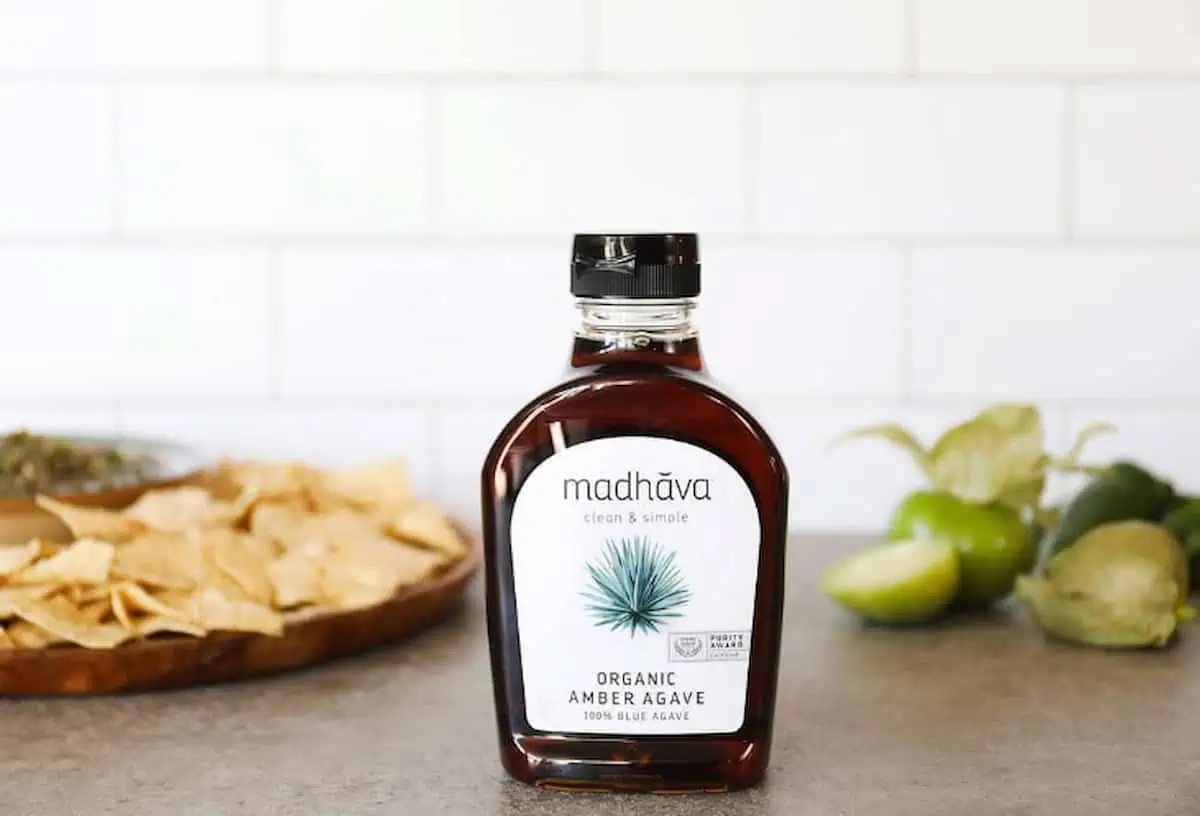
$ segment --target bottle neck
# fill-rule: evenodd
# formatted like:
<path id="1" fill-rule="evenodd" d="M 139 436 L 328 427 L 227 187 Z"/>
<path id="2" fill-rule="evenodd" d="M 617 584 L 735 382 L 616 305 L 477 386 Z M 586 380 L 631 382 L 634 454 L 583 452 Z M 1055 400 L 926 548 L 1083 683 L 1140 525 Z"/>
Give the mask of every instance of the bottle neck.
<path id="1" fill-rule="evenodd" d="M 696 326 L 693 320 L 695 301 L 688 299 L 655 300 L 639 299 L 579 299 L 577 303 L 582 319 L 576 333 L 571 362 L 572 367 L 581 367 L 622 363 L 664 365 L 698 371 L 703 369 Z"/>

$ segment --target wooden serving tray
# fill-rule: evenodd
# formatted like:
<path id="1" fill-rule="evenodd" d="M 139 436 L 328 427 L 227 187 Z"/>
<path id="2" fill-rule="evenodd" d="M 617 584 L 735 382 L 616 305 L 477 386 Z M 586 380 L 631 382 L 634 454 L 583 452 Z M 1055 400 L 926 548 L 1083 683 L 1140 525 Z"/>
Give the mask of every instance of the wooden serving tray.
<path id="1" fill-rule="evenodd" d="M 162 690 L 210 684 L 278 673 L 355 654 L 397 640 L 428 627 L 445 617 L 458 603 L 483 559 L 479 543 L 472 540 L 469 554 L 437 578 L 406 588 L 381 605 L 345 613 L 334 613 L 287 625 L 281 637 L 242 633 L 218 633 L 202 638 L 172 636 L 128 643 L 111 650 L 94 650 L 71 646 L 57 646 L 45 649 L 0 651 L 0 696 L 51 696 L 107 694 Z"/>

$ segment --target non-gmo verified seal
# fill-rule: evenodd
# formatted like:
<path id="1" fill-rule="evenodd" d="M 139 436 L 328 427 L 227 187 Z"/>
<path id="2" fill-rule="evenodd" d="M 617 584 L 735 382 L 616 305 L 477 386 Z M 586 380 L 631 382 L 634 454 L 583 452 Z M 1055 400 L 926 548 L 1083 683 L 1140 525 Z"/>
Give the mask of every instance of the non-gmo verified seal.
<path id="1" fill-rule="evenodd" d="M 670 633 L 668 638 L 669 662 L 708 662 L 749 660 L 751 633 L 747 631 L 721 631 L 719 632 L 702 632 Z"/>

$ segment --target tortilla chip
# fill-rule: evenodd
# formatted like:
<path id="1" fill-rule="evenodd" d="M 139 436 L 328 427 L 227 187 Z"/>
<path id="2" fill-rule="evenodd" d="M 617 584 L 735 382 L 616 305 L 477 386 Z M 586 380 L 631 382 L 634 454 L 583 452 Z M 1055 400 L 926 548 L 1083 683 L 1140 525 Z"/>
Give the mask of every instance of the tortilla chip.
<path id="1" fill-rule="evenodd" d="M 223 488 L 235 494 L 251 493 L 260 501 L 299 499 L 305 498 L 306 488 L 312 477 L 312 469 L 300 463 L 259 461 L 253 461 L 223 462 L 217 468 L 214 479 L 219 489 Z"/>
<path id="2" fill-rule="evenodd" d="M 135 631 L 137 626 L 131 613 L 145 613 L 156 616 L 181 619 L 186 615 L 181 609 L 173 607 L 156 598 L 136 584 L 130 583 L 122 583 L 110 587 L 112 609 L 116 618 L 129 630 Z"/>
<path id="3" fill-rule="evenodd" d="M 195 623 L 177 618 L 172 618 L 157 616 L 149 616 L 136 621 L 134 633 L 138 638 L 145 638 L 158 633 L 168 633 L 183 634 L 201 638 L 207 635 L 207 629 Z"/>
<path id="4" fill-rule="evenodd" d="M 269 540 L 252 535 L 245 535 L 229 530 L 213 530 L 204 537 L 208 552 L 214 565 L 237 584 L 248 600 L 267 605 L 271 603 L 273 592 L 272 584 L 268 574 L 268 566 L 274 559 L 276 554 L 274 546 Z"/>
<path id="5" fill-rule="evenodd" d="M 105 598 L 82 604 L 76 604 L 83 619 L 91 623 L 100 623 L 110 616 L 112 610 L 112 606 L 109 599 Z"/>
<path id="6" fill-rule="evenodd" d="M 11 575 L 25 568 L 43 553 L 44 545 L 39 539 L 34 539 L 23 545 L 0 547 L 0 579 Z"/>
<path id="7" fill-rule="evenodd" d="M 321 531 L 332 545 L 345 538 L 375 537 L 384 532 L 383 522 L 375 516 L 346 509 L 342 509 L 315 516 L 311 525 L 312 529 Z"/>
<path id="8" fill-rule="evenodd" d="M 92 649 L 111 649 L 128 639 L 129 633 L 120 623 L 102 624 L 92 623 L 64 597 L 55 597 L 47 600 L 28 599 L 18 603 L 15 611 L 18 618 L 37 627 L 53 637 Z"/>
<path id="9" fill-rule="evenodd" d="M 157 533 L 143 536 L 117 547 L 111 573 L 121 579 L 164 588 L 191 590 L 201 583 L 206 573 L 203 551 L 198 541 L 191 536 Z"/>
<path id="10" fill-rule="evenodd" d="M 257 536 L 252 533 L 239 533 L 242 544 L 259 558 L 266 561 L 274 560 L 283 552 L 281 547 L 269 538 Z"/>
<path id="11" fill-rule="evenodd" d="M 189 486 L 147 492 L 122 513 L 69 505 L 41 496 L 38 504 L 59 517 L 77 535 L 75 543 L 63 546 L 35 540 L 21 547 L 0 547 L 0 620 L 0 634 L 20 648 L 41 648 L 64 640 L 89 648 L 111 648 L 127 639 L 170 633 L 199 637 L 220 630 L 280 635 L 285 621 L 296 622 L 388 601 L 400 589 L 435 575 L 446 564 L 465 555 L 468 546 L 436 505 L 415 502 L 402 461 L 391 460 L 359 467 L 323 472 L 296 462 L 222 462 L 209 487 Z"/>
<path id="12" fill-rule="evenodd" d="M 58 588 L 48 584 L 29 587 L 0 589 L 0 622 L 14 617 L 18 602 L 27 599 L 37 599 L 46 597 L 54 593 Z"/>
<path id="13" fill-rule="evenodd" d="M 406 545 L 381 536 L 344 539 L 330 552 L 322 566 L 320 587 L 323 600 L 331 606 L 343 610 L 363 608 L 386 601 L 400 589 L 431 576 L 444 562 L 444 556 Z"/>
<path id="14" fill-rule="evenodd" d="M 25 595 L 25 590 L 0 589 L 0 622 L 4 621 L 13 617 L 16 609 L 18 595 Z"/>
<path id="15" fill-rule="evenodd" d="M 204 540 L 202 554 L 204 570 L 202 577 L 197 583 L 196 589 L 213 588 L 232 600 L 253 600 L 248 592 L 218 564 L 210 546 L 207 541 Z"/>
<path id="16" fill-rule="evenodd" d="M 10 583 L 16 585 L 42 584 L 47 583 L 58 585 L 73 583 L 82 584 L 98 584 L 107 582 L 114 558 L 114 546 L 108 543 L 89 538 L 82 538 L 55 555 L 36 562 L 9 578 Z"/>
<path id="17" fill-rule="evenodd" d="M 280 544 L 285 551 L 300 549 L 315 552 L 337 546 L 342 542 L 361 539 L 378 539 L 384 534 L 383 526 L 379 519 L 366 514 L 343 508 L 323 514 L 307 516 Z"/>
<path id="18" fill-rule="evenodd" d="M 124 596 L 117 592 L 116 586 L 110 589 L 110 606 L 115 619 L 120 624 L 129 632 L 133 632 L 135 628 L 133 617 L 130 613 L 125 603 Z"/>
<path id="19" fill-rule="evenodd" d="M 188 612 L 188 618 L 199 623 L 209 630 L 239 631 L 252 632 L 277 636 L 282 634 L 282 619 L 278 613 L 269 608 L 253 602 L 231 599 L 212 587 L 206 587 L 193 594 Z"/>
<path id="20" fill-rule="evenodd" d="M 190 602 L 192 593 L 183 591 L 176 589 L 154 589 L 149 591 L 153 598 L 162 604 L 176 611 L 176 616 L 185 615 Z"/>
<path id="21" fill-rule="evenodd" d="M 106 582 L 86 585 L 72 585 L 66 588 L 64 592 L 68 599 L 78 607 L 101 599 L 109 599 L 109 584 Z"/>
<path id="22" fill-rule="evenodd" d="M 282 506 L 271 503 L 257 506 L 251 515 L 250 528 L 254 534 L 276 543 L 286 552 L 300 547 L 331 546 L 346 538 L 374 536 L 384 531 L 382 521 L 367 515 L 344 508 L 323 514 L 302 513 L 295 510 L 294 506 Z"/>
<path id="23" fill-rule="evenodd" d="M 365 510 L 386 510 L 397 511 L 414 502 L 406 467 L 401 460 L 392 459 L 359 467 L 323 472 L 317 478 L 321 493 L 347 505 Z"/>
<path id="24" fill-rule="evenodd" d="M 278 608 L 286 609 L 318 601 L 321 597 L 321 566 L 319 557 L 300 549 L 287 553 L 267 566 L 267 570 L 272 589 L 273 604 Z"/>
<path id="25" fill-rule="evenodd" d="M 288 610 L 282 613 L 282 617 L 285 625 L 297 624 L 332 614 L 336 614 L 337 610 L 330 607 L 319 604 L 310 605 Z"/>
<path id="26" fill-rule="evenodd" d="M 205 489 L 197 486 L 183 486 L 175 488 L 148 491 L 124 511 L 125 515 L 141 522 L 147 529 L 164 532 L 178 532 L 197 527 L 232 525 L 245 511 L 245 505 L 217 500 Z"/>
<path id="27" fill-rule="evenodd" d="M 456 559 L 467 554 L 467 544 L 437 506 L 429 503 L 420 503 L 412 506 L 393 517 L 387 528 L 389 532 L 399 537 Z"/>
<path id="28" fill-rule="evenodd" d="M 339 511 L 323 516 L 314 516 L 296 530 L 293 536 L 283 542 L 284 553 L 299 552 L 315 558 L 326 558 L 330 552 L 344 546 L 366 541 L 378 542 L 387 540 L 383 530 L 375 518 L 349 511 Z"/>
<path id="29" fill-rule="evenodd" d="M 6 633 L 16 648 L 25 649 L 42 649 L 54 644 L 64 642 L 62 638 L 53 635 L 30 623 L 23 621 L 19 621 L 10 625 L 6 629 Z"/>
<path id="30" fill-rule="evenodd" d="M 91 537 L 114 543 L 130 540 L 145 531 L 145 525 L 141 521 L 128 517 L 121 513 L 104 509 L 79 507 L 60 502 L 45 496 L 38 495 L 35 500 L 38 506 L 59 518 L 71 531 L 77 539 Z"/>
<path id="31" fill-rule="evenodd" d="M 310 516 L 306 508 L 293 502 L 286 503 L 270 502 L 257 505 L 250 513 L 249 529 L 254 535 L 274 541 L 282 545 L 286 541 L 295 538 Z"/>
<path id="32" fill-rule="evenodd" d="M 5 631 L 4 627 L 0 626 L 0 651 L 16 648 L 16 645 L 11 639 Z"/>
<path id="33" fill-rule="evenodd" d="M 445 555 L 384 536 L 345 538 L 338 547 L 338 555 L 360 560 L 364 563 L 374 563 L 381 569 L 391 571 L 397 582 L 397 588 L 407 586 L 431 577 L 449 561 Z"/>
<path id="34" fill-rule="evenodd" d="M 354 610 L 373 606 L 388 600 L 396 592 L 396 583 L 389 574 L 360 565 L 342 560 L 324 566 L 320 578 L 320 592 L 323 602 L 340 611 Z"/>

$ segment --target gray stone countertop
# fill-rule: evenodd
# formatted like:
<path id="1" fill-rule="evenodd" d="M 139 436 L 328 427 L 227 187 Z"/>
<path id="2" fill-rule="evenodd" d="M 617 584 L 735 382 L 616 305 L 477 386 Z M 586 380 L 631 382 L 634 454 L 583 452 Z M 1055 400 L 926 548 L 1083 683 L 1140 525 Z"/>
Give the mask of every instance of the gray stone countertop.
<path id="1" fill-rule="evenodd" d="M 480 581 L 461 612 L 435 629 L 390 649 L 285 676 L 173 693 L 92 699 L 0 700 L 0 813 L 5 816 L 275 814 L 469 814 L 473 816 L 565 816 L 577 814 L 856 816 L 1189 816 L 1200 813 L 1200 631 L 1188 632 L 1176 648 L 1160 653 L 1109 654 L 1048 643 L 1017 613 L 1005 612 L 921 630 L 895 632 L 865 629 L 833 607 L 816 588 L 821 566 L 862 540 L 802 536 L 791 541 L 787 619 L 771 772 L 765 786 L 746 793 L 679 797 L 612 796 L 538 791 L 506 780 L 497 761 Z"/>

